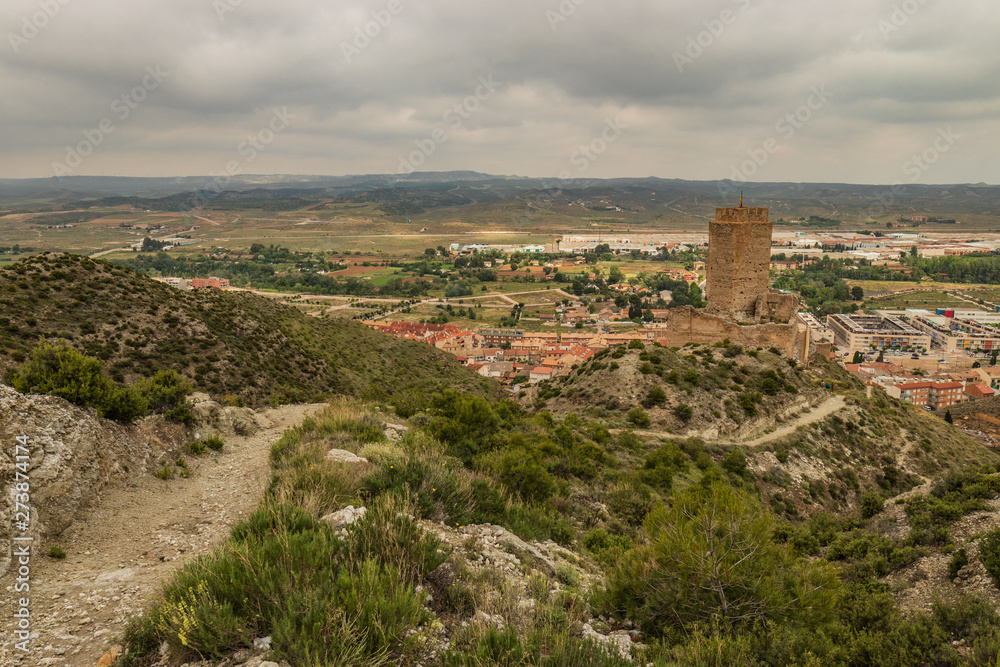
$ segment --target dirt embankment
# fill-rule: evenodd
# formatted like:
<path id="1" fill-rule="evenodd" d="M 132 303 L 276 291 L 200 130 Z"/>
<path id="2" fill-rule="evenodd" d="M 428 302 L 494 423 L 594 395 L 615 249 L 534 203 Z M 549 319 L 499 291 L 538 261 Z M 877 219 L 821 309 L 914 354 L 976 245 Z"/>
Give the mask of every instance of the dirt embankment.
<path id="1" fill-rule="evenodd" d="M 41 427 L 47 417 L 58 417 L 50 435 L 61 443 L 54 453 L 47 447 L 38 469 L 64 463 L 61 478 L 32 473 L 31 506 L 42 518 L 65 511 L 63 527 L 56 531 L 53 519 L 46 519 L 46 530 L 32 546 L 29 592 L 32 636 L 28 654 L 13 648 L 16 602 L 24 593 L 15 594 L 16 568 L 0 578 L 0 586 L 6 591 L 0 602 L 0 626 L 6 639 L 0 646 L 0 665 L 96 665 L 130 618 L 141 611 L 168 576 L 186 560 L 207 552 L 228 534 L 230 526 L 256 507 L 267 479 L 269 446 L 287 427 L 296 425 L 322 405 L 295 405 L 261 411 L 255 415 L 259 430 L 249 435 L 226 434 L 224 450 L 197 456 L 179 453 L 195 433 L 182 433 L 172 441 L 128 440 L 128 429 L 100 420 L 57 399 L 46 397 L 20 397 L 21 410 L 3 413 L 4 433 Z M 89 460 L 102 474 L 74 481 L 72 462 Z M 171 479 L 159 479 L 150 472 L 168 459 Z M 60 560 L 46 556 L 52 544 L 63 548 L 68 556 Z M 103 446 L 116 454 L 109 460 L 89 453 Z M 140 464 L 123 464 L 131 445 Z M 176 458 L 182 457 L 191 475 L 183 478 Z M 80 503 L 66 503 L 78 486 Z M 198 428 L 199 436 L 207 435 L 213 428 Z M 0 398 L 15 398 L 0 388 Z M 145 432 L 140 424 L 132 435 Z M 58 432 L 60 423 L 69 430 Z"/>

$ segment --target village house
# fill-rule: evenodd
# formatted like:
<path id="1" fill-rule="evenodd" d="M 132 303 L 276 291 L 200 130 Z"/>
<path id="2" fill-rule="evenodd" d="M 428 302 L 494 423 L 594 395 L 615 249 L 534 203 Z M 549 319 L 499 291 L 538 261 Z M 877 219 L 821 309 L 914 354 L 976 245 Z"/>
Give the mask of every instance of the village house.
<path id="1" fill-rule="evenodd" d="M 997 391 L 985 384 L 970 384 L 965 386 L 964 395 L 965 401 L 971 401 L 980 400 L 984 398 L 989 398 L 995 395 Z"/>

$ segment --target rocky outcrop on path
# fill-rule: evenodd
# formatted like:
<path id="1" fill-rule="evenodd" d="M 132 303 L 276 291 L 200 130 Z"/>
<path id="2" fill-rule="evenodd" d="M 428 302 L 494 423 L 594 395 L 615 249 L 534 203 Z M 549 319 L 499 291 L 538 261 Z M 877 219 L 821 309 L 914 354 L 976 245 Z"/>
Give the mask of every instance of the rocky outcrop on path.
<path id="1" fill-rule="evenodd" d="M 91 410 L 84 410 L 60 398 L 38 395 L 23 395 L 10 387 L 0 384 L 0 484 L 5 502 L 0 505 L 0 577 L 10 569 L 12 537 L 29 536 L 35 539 L 33 550 L 37 552 L 43 549 L 47 539 L 59 535 L 71 524 L 78 511 L 97 502 L 110 483 L 127 481 L 130 476 L 148 470 L 163 454 L 184 445 L 189 438 L 186 427 L 153 417 L 128 426 L 100 418 Z M 20 530 L 17 523 L 15 497 L 18 482 L 27 484 L 28 500 L 30 519 L 26 530 Z M 18 448 L 18 437 L 27 439 L 23 450 Z"/>

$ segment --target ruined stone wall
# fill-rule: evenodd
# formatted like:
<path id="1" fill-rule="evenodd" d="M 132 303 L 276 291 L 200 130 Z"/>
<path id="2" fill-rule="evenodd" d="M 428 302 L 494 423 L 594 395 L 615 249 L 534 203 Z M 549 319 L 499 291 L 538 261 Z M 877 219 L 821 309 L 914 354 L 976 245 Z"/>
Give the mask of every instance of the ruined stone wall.
<path id="1" fill-rule="evenodd" d="M 777 321 L 781 323 L 788 323 L 797 317 L 799 304 L 798 299 L 794 294 L 775 291 L 771 291 L 758 299 L 755 318 L 757 322 Z"/>
<path id="2" fill-rule="evenodd" d="M 803 360 L 806 352 L 802 346 L 802 338 L 797 318 L 788 324 L 770 322 L 762 324 L 742 326 L 726 318 L 687 306 L 671 309 L 666 327 L 656 330 L 655 340 L 666 346 L 678 347 L 690 342 L 711 344 L 727 339 L 732 343 L 748 348 L 762 348 L 776 347 L 788 357 Z"/>
<path id="3" fill-rule="evenodd" d="M 738 320 L 747 321 L 756 319 L 758 299 L 768 294 L 772 226 L 769 220 L 769 209 L 762 207 L 746 208 L 717 208 L 716 219 L 710 223 L 709 240 L 707 291 L 708 307 L 710 312 Z"/>

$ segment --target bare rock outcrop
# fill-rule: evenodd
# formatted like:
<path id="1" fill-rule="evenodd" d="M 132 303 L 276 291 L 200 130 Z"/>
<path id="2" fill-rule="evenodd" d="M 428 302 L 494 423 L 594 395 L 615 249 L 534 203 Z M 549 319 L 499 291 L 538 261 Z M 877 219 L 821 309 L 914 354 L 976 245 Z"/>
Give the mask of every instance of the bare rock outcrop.
<path id="1" fill-rule="evenodd" d="M 97 501 L 110 483 L 127 481 L 130 475 L 140 474 L 150 469 L 163 453 L 181 446 L 188 440 L 186 428 L 178 424 L 166 423 L 160 418 L 147 419 L 133 425 L 123 425 L 113 421 L 98 418 L 92 410 L 84 410 L 60 398 L 38 395 L 23 395 L 10 387 L 0 384 L 0 485 L 4 500 L 0 507 L 0 576 L 10 567 L 12 538 L 21 535 L 33 537 L 36 541 L 33 551 L 38 552 L 46 538 L 58 535 L 72 523 L 79 510 Z M 17 472 L 27 475 L 30 515 L 27 530 L 22 532 L 16 525 L 15 485 L 18 481 Z M 27 437 L 26 451 L 17 449 L 17 437 Z M 28 464 L 18 470 L 18 462 Z"/>

